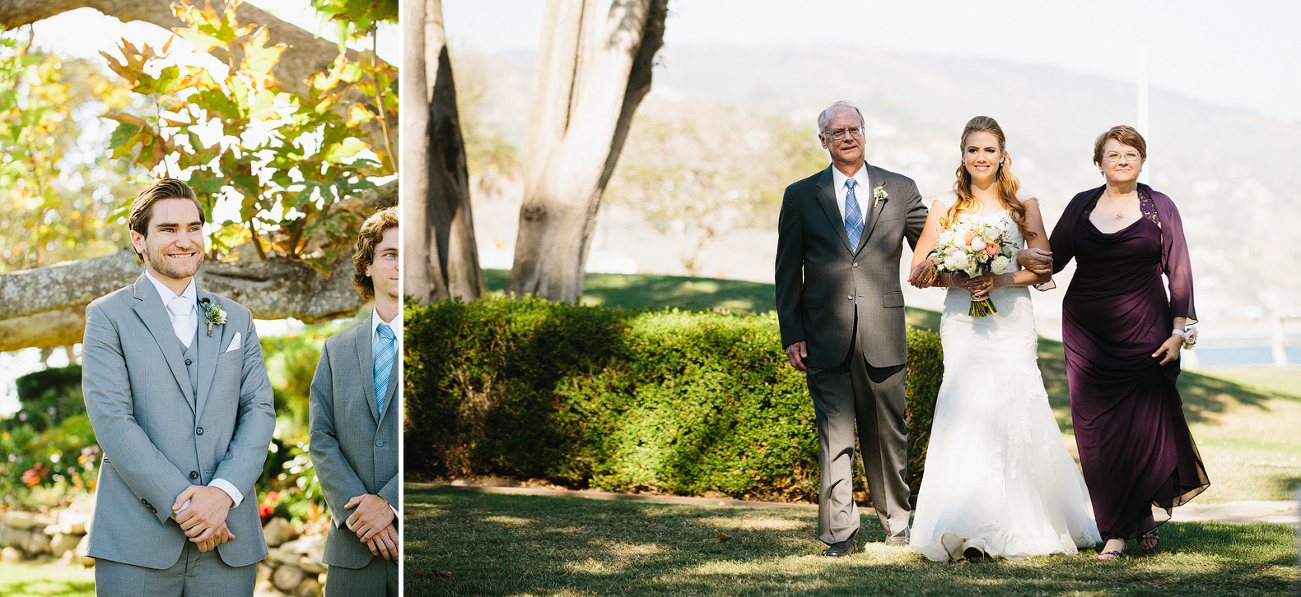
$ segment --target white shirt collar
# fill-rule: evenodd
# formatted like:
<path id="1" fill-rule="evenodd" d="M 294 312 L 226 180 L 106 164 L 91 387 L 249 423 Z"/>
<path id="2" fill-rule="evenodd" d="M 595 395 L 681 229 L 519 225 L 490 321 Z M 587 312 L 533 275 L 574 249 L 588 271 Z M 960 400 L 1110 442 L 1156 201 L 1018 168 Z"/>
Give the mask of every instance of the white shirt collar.
<path id="1" fill-rule="evenodd" d="M 855 173 L 853 177 L 856 181 L 856 199 L 859 195 L 858 189 L 869 186 L 869 178 L 867 172 L 867 164 L 865 164 Z M 849 177 L 845 175 L 837 168 L 833 165 L 832 167 L 833 181 L 838 192 L 842 196 L 845 192 L 845 182 Z"/>
<path id="2" fill-rule="evenodd" d="M 158 280 L 146 269 L 145 275 L 153 284 L 157 291 L 164 305 L 165 305 L 172 299 L 178 296 L 189 299 L 189 301 L 197 306 L 197 287 L 193 278 L 192 278 L 184 291 L 179 295 L 175 294 L 171 289 Z"/>
<path id="3" fill-rule="evenodd" d="M 378 326 L 382 323 L 389 325 L 398 340 L 402 339 L 402 322 L 401 311 L 395 316 L 391 322 L 384 322 L 379 315 L 377 310 L 373 308 L 371 317 L 372 333 L 372 340 L 378 342 Z"/>
<path id="4" fill-rule="evenodd" d="M 862 214 L 866 214 L 867 210 L 871 205 L 869 198 L 866 203 L 864 199 L 870 195 L 864 194 L 863 189 L 867 189 L 870 185 L 867 165 L 865 161 L 863 167 L 859 168 L 853 177 L 855 181 L 855 197 L 859 205 Z M 847 190 L 845 183 L 849 178 L 833 165 L 831 166 L 834 189 L 842 221 L 845 217 Z"/>

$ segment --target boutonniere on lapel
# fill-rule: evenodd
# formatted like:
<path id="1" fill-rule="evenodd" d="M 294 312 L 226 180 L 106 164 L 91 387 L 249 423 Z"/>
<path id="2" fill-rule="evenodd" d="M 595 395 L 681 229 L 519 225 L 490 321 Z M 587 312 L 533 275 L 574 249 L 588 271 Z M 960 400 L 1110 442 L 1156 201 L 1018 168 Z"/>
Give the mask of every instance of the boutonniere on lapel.
<path id="1" fill-rule="evenodd" d="M 888 194 L 884 189 L 883 185 L 879 185 L 873 190 L 873 194 L 874 198 L 873 208 L 877 207 L 882 201 L 888 199 Z"/>
<path id="2" fill-rule="evenodd" d="M 224 325 L 226 322 L 226 312 L 217 305 L 211 303 L 208 298 L 202 298 L 199 302 L 204 313 L 207 326 L 207 336 L 211 338 L 213 325 Z"/>

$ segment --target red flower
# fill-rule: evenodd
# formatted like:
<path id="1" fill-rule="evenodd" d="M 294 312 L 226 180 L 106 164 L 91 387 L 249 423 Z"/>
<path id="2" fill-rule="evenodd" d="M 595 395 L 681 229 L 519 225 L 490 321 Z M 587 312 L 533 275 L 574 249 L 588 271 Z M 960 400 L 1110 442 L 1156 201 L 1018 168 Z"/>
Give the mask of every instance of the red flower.
<path id="1" fill-rule="evenodd" d="M 264 520 L 268 518 L 272 515 L 273 509 L 269 505 L 265 504 L 261 504 L 259 507 L 259 513 L 260 517 Z"/>

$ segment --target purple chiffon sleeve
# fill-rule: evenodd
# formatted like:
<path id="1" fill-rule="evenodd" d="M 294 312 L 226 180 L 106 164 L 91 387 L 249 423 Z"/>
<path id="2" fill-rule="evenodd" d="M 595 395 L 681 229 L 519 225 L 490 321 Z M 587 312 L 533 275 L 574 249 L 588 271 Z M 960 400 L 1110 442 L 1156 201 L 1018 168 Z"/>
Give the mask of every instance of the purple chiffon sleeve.
<path id="1" fill-rule="evenodd" d="M 1174 203 L 1168 196 L 1155 191 L 1151 191 L 1162 226 L 1162 271 L 1167 276 L 1172 317 L 1186 317 L 1188 326 L 1197 322 L 1194 303 L 1193 278 L 1189 253 L 1180 215 Z"/>

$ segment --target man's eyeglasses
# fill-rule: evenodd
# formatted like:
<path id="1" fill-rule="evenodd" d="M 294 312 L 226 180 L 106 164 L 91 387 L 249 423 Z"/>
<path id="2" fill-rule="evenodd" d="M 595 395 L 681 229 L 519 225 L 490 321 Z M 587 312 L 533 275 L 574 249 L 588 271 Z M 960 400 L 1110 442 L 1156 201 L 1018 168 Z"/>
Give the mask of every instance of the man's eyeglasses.
<path id="1" fill-rule="evenodd" d="M 824 135 L 828 136 L 835 140 L 842 140 L 847 134 L 861 140 L 863 136 L 863 127 L 854 127 L 852 128 L 841 129 L 824 133 Z"/>

